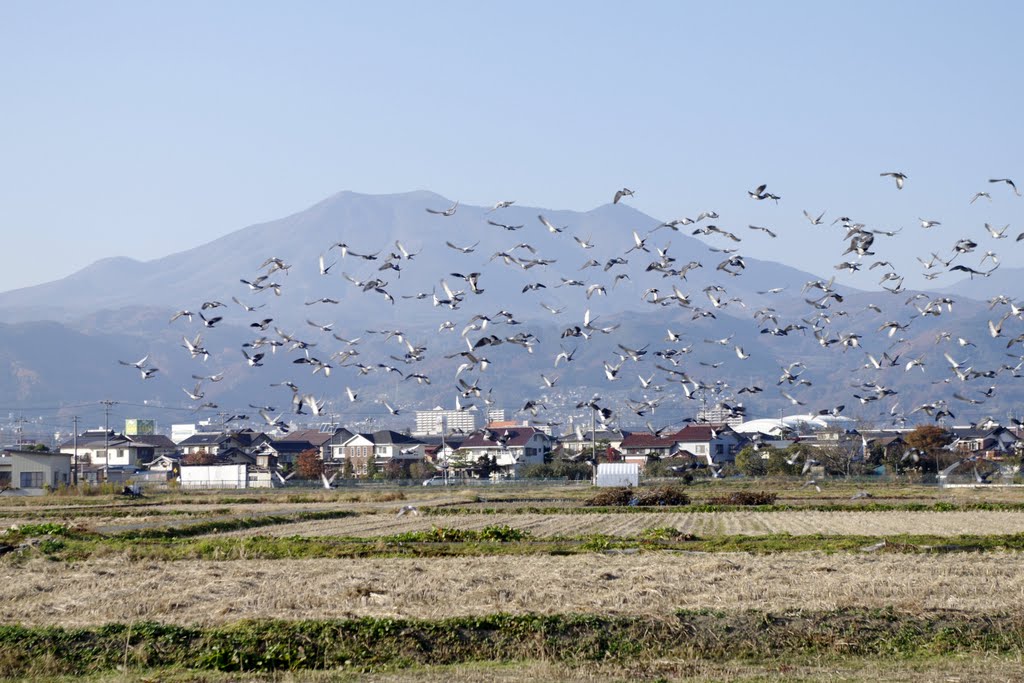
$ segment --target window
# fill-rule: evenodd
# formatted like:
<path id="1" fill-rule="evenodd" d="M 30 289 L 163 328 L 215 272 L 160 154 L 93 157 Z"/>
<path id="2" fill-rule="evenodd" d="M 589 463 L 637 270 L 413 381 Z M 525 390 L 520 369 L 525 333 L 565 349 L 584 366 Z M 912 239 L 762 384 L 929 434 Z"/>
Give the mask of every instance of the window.
<path id="1" fill-rule="evenodd" d="M 44 472 L 22 472 L 20 475 L 20 488 L 42 488 L 44 484 Z"/>
<path id="2" fill-rule="evenodd" d="M 0 488 L 9 487 L 11 484 L 11 471 L 0 471 Z"/>
<path id="3" fill-rule="evenodd" d="M 723 444 L 716 444 L 715 447 L 715 453 L 719 455 L 723 453 Z"/>

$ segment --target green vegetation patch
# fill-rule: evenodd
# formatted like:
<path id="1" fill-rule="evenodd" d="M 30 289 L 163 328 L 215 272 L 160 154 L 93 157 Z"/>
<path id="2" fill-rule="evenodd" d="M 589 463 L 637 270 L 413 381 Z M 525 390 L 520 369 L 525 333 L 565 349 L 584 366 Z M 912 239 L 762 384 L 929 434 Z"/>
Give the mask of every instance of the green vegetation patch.
<path id="1" fill-rule="evenodd" d="M 131 560 L 228 560 L 405 557 L 427 558 L 508 555 L 566 555 L 596 552 L 743 552 L 755 554 L 771 554 L 791 552 L 953 553 L 970 552 L 1024 551 L 1024 534 L 938 536 L 926 535 L 864 536 L 807 534 L 733 535 L 700 537 L 669 527 L 658 527 L 642 531 L 635 537 L 594 534 L 539 539 L 522 530 L 502 525 L 495 525 L 479 530 L 468 530 L 439 527 L 382 537 L 359 538 L 345 537 L 271 537 L 267 536 L 152 539 L 47 536 L 33 546 L 9 554 L 4 561 L 16 561 L 40 552 L 53 561 L 76 561 L 107 556 L 124 556 Z"/>
<path id="2" fill-rule="evenodd" d="M 911 613 L 888 610 L 853 609 L 822 612 L 800 611 L 786 613 L 685 611 L 670 619 L 584 615 L 496 615 L 429 620 L 374 618 L 296 621 L 244 621 L 224 627 L 183 627 L 149 622 L 74 629 L 0 626 L 0 670 L 12 677 L 95 674 L 116 669 L 126 672 L 165 667 L 236 672 L 268 672 L 337 669 L 370 671 L 382 667 L 535 659 L 567 662 L 632 661 L 661 657 L 720 660 L 779 658 L 786 655 L 832 657 L 864 656 L 898 658 L 1024 654 L 1024 616 L 1017 614 L 979 614 L 951 611 Z"/>

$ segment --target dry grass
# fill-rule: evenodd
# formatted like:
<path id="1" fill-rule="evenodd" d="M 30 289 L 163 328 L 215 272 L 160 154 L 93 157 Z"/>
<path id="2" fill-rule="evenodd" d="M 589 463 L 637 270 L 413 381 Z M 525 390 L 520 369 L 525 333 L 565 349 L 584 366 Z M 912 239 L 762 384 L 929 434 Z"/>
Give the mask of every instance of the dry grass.
<path id="1" fill-rule="evenodd" d="M 1024 599 L 1024 554 L 937 555 L 796 553 L 764 556 L 727 553 L 713 555 L 682 553 L 651 555 L 604 555 L 406 559 L 130 562 L 116 557 L 71 564 L 34 560 L 19 566 L 1 564 L 6 600 L 0 616 L 3 623 L 74 626 L 142 620 L 184 624 L 221 624 L 244 618 L 347 618 L 356 616 L 435 618 L 504 612 L 548 614 L 582 612 L 617 615 L 670 615 L 678 609 L 830 610 L 846 607 L 894 607 L 898 609 L 1016 610 Z"/>
<path id="2" fill-rule="evenodd" d="M 826 683 L 875 683 L 882 681 L 945 683 L 966 683 L 970 681 L 1024 681 L 1024 664 L 1019 659 L 988 656 L 966 658 L 919 662 L 881 661 L 853 658 L 820 664 L 813 662 L 771 662 L 759 665 L 743 662 L 723 662 L 694 659 L 671 660 L 667 659 L 643 662 L 598 662 L 565 664 L 560 662 L 540 661 L 500 663 L 469 663 L 445 666 L 426 666 L 369 672 L 358 670 L 283 672 L 271 674 L 200 671 L 156 671 L 142 679 L 174 683 L 301 683 L 351 682 L 370 683 L 509 683 L 521 681 L 544 681 L 565 683 L 669 680 L 694 683 L 725 681 L 769 683 L 779 682 Z M 88 678 L 95 683 L 133 683 L 140 680 L 140 672 L 110 672 Z M 63 677 L 54 679 L 52 683 L 79 682 L 80 678 Z"/>
<path id="3" fill-rule="evenodd" d="M 810 534 L 888 536 L 904 534 L 952 536 L 966 534 L 982 535 L 1024 533 L 1024 513 L 999 511 L 928 512 L 886 511 L 870 512 L 854 511 L 832 512 L 811 511 L 775 512 L 744 511 L 704 513 L 696 512 L 577 514 L 525 514 L 450 515 L 442 517 L 407 516 L 395 517 L 393 505 L 387 514 L 305 522 L 225 533 L 224 536 L 333 536 L 372 537 L 430 528 L 436 526 L 478 530 L 493 524 L 504 524 L 531 532 L 535 537 L 576 536 L 591 534 L 636 537 L 645 529 L 669 526 L 700 537 L 726 535 Z"/>

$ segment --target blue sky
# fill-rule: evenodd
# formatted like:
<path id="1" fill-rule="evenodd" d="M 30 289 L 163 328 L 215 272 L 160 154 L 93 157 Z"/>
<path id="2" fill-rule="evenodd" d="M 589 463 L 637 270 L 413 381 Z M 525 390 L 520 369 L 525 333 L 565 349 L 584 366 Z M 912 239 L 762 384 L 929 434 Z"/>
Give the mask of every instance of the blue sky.
<path id="1" fill-rule="evenodd" d="M 813 238 L 801 211 L 849 216 L 876 228 L 905 230 L 884 248 L 906 259 L 908 284 L 916 284 L 912 255 L 948 248 L 961 236 L 984 237 L 983 222 L 1010 224 L 1012 236 L 1023 230 L 1022 200 L 986 182 L 991 176 L 1024 179 L 1020 29 L 1024 8 L 1021 3 L 885 2 L 833 3 L 807 2 L 494 3 L 44 2 L 9 0 L 0 5 L 0 74 L 4 83 L 0 132 L 0 218 L 9 256 L 0 291 L 63 277 L 104 256 L 123 255 L 145 260 L 186 249 L 245 226 L 290 214 L 342 189 L 378 194 L 426 188 L 473 205 L 515 198 L 520 204 L 586 210 L 607 202 L 622 185 L 636 189 L 633 206 L 663 220 L 715 208 L 726 229 L 768 224 L 781 235 L 743 250 L 828 276 L 842 246 L 836 231 Z M 1023 246 L 1009 239 L 998 244 L 1004 266 L 1024 266 Z M 783 198 L 779 205 L 749 200 L 745 192 L 763 182 Z M 911 177 L 902 193 L 878 173 L 898 169 Z M 921 232 L 916 217 L 942 219 L 943 231 Z M 994 202 L 967 203 L 978 190 L 992 191 Z M 851 283 L 867 286 L 875 279 L 859 273 Z"/>

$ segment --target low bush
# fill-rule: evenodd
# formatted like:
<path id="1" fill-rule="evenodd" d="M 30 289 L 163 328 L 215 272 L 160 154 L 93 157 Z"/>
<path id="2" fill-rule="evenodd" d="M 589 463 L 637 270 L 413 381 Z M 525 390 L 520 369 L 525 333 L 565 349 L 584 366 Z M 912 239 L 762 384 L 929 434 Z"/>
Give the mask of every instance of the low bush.
<path id="1" fill-rule="evenodd" d="M 623 487 L 617 488 L 607 488 L 601 490 L 584 501 L 584 505 L 597 507 L 620 506 L 628 505 L 634 494 L 633 489 Z"/>
<path id="2" fill-rule="evenodd" d="M 764 491 L 759 492 L 749 491 L 739 491 L 722 496 L 712 497 L 708 502 L 712 505 L 755 506 L 768 505 L 772 505 L 776 502 L 777 494 Z"/>
<path id="3" fill-rule="evenodd" d="M 587 506 L 671 506 L 686 505 L 690 504 L 690 499 L 684 488 L 678 485 L 631 489 L 626 487 L 604 489 L 592 496 L 583 503 Z"/>
<path id="4" fill-rule="evenodd" d="M 373 502 L 389 502 L 401 500 L 405 500 L 406 496 L 404 492 L 398 491 L 386 491 L 372 494 L 369 498 Z"/>

